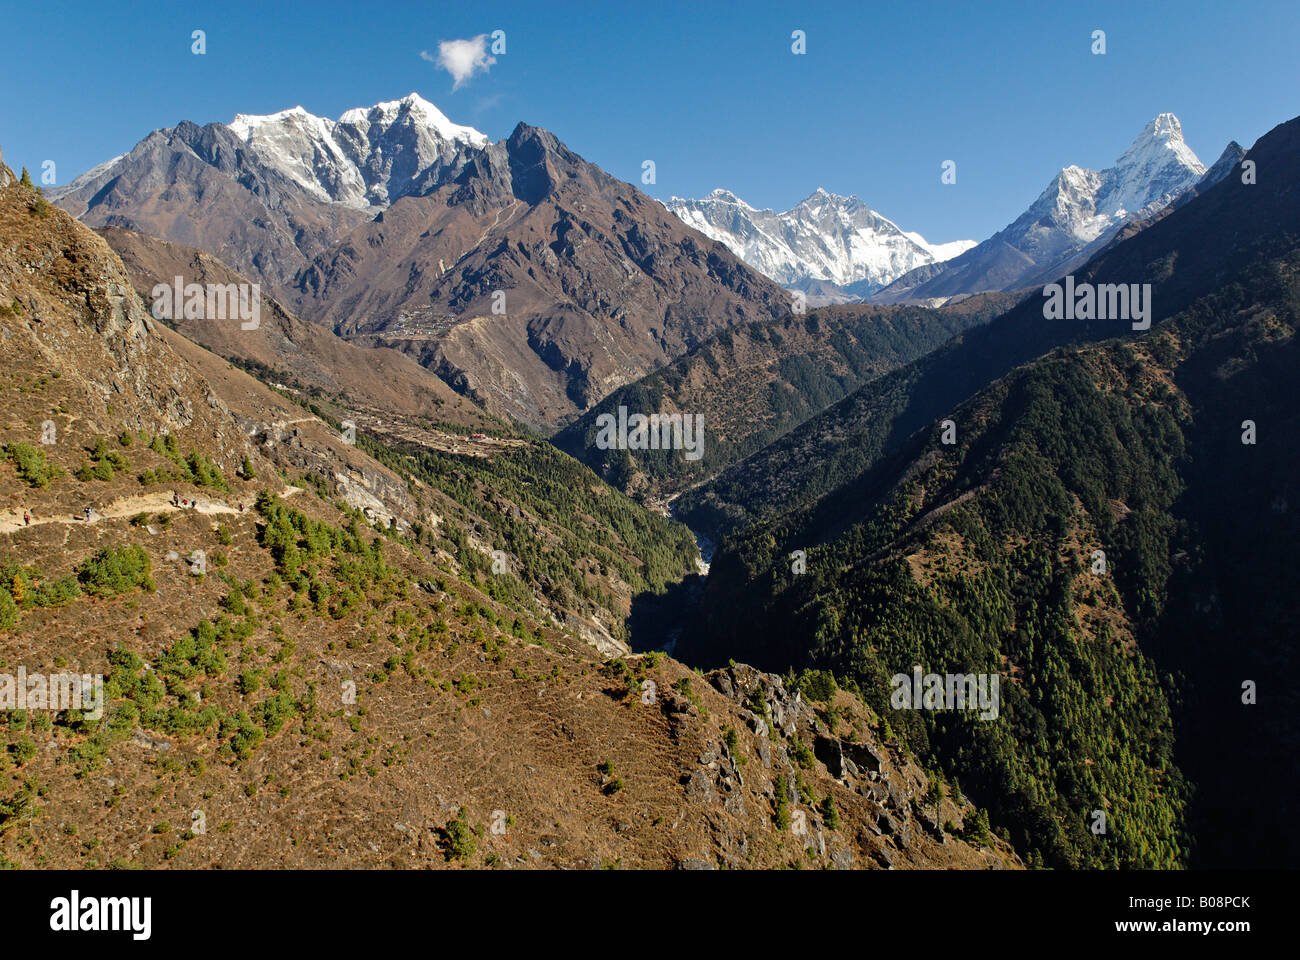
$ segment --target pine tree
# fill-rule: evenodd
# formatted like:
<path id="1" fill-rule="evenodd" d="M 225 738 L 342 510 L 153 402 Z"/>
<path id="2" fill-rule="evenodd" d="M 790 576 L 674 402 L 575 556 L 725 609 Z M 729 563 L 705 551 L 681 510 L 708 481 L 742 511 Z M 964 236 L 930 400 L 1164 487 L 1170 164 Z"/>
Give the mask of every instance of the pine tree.
<path id="1" fill-rule="evenodd" d="M 35 189 L 34 185 L 31 179 L 27 168 L 24 166 L 21 173 L 20 184 L 30 189 Z"/>
<path id="2" fill-rule="evenodd" d="M 7 630 L 16 624 L 18 620 L 18 610 L 9 591 L 0 590 L 0 631 Z"/>

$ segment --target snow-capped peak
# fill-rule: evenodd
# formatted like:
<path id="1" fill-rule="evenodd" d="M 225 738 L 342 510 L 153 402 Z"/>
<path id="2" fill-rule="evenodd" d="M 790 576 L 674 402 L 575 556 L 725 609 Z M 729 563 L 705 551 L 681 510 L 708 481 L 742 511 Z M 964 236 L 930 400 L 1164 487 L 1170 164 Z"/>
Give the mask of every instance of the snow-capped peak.
<path id="1" fill-rule="evenodd" d="M 318 124 L 324 129 L 328 128 L 329 122 L 310 113 L 300 105 L 273 114 L 261 115 L 237 114 L 228 127 L 246 141 L 258 130 L 266 126 L 286 123 L 294 121 Z"/>
<path id="2" fill-rule="evenodd" d="M 853 205 L 860 205 L 861 201 L 857 197 L 851 196 L 845 197 L 831 192 L 819 186 L 815 190 L 792 209 L 799 209 L 822 208 L 828 205 L 837 208 Z"/>
<path id="3" fill-rule="evenodd" d="M 798 204 L 783 213 L 753 207 L 726 189 L 716 189 L 700 201 L 673 197 L 664 205 L 691 227 L 720 242 L 754 268 L 782 284 L 795 284 L 811 279 L 845 285 L 865 281 L 868 290 L 876 289 L 918 266 L 948 259 L 975 245 L 973 240 L 932 246 L 918 234 L 903 232 L 896 224 L 873 211 L 857 197 L 841 197 L 820 187 Z"/>
<path id="4" fill-rule="evenodd" d="M 453 123 L 433 104 L 413 92 L 398 100 L 381 102 L 368 108 L 353 108 L 341 114 L 338 123 L 359 126 L 367 123 L 387 126 L 408 114 L 414 122 L 446 140 L 467 142 L 479 146 L 487 145 L 488 137 L 474 128 Z"/>
<path id="5" fill-rule="evenodd" d="M 382 207 L 403 194 L 425 189 L 438 179 L 437 171 L 445 167 L 462 150 L 486 147 L 489 137 L 474 128 L 453 123 L 438 108 L 414 92 L 400 99 L 345 111 L 337 122 L 317 116 L 299 106 L 267 115 L 238 114 L 228 127 L 262 163 L 279 171 L 320 199 L 362 208 Z"/>
<path id="6" fill-rule="evenodd" d="M 1145 138 L 1167 140 L 1183 140 L 1181 123 L 1177 116 L 1170 112 L 1163 112 L 1148 123 L 1137 139 L 1140 140 Z"/>
<path id="7" fill-rule="evenodd" d="M 1154 212 L 1199 180 L 1207 169 L 1183 139 L 1181 123 L 1173 113 L 1161 113 L 1149 123 L 1118 159 L 1114 168 L 1102 172 L 1103 183 L 1096 197 L 1096 213 L 1119 220 L 1133 214 Z"/>
<path id="8" fill-rule="evenodd" d="M 749 208 L 747 204 L 732 192 L 724 188 L 716 188 L 705 197 L 705 201 L 713 201 L 725 203 L 739 204 Z M 674 201 L 681 199 L 674 197 Z"/>
<path id="9" fill-rule="evenodd" d="M 1025 214 L 996 236 L 999 241 L 1017 248 L 1041 265 L 1069 256 L 1113 230 L 1131 217 L 1151 215 L 1201 179 L 1207 170 L 1183 139 L 1181 122 L 1173 113 L 1161 113 L 1148 123 L 1112 167 L 1097 172 L 1074 165 L 1063 168 Z"/>
<path id="10" fill-rule="evenodd" d="M 1126 181 L 1150 179 L 1167 167 L 1193 171 L 1198 178 L 1206 172 L 1206 168 L 1183 140 L 1181 124 L 1177 117 L 1171 113 L 1162 113 L 1147 124 L 1139 135 L 1117 160 L 1116 167 L 1121 179 Z"/>
<path id="11" fill-rule="evenodd" d="M 488 137 L 474 128 L 453 123 L 433 104 L 421 97 L 418 93 L 413 92 L 398 100 L 381 102 L 369 107 L 357 107 L 346 110 L 336 122 L 314 115 L 300 105 L 268 115 L 238 114 L 228 126 L 246 141 L 256 132 L 266 127 L 295 122 L 314 126 L 332 132 L 337 125 L 344 124 L 359 126 L 367 124 L 379 124 L 386 127 L 405 115 L 410 116 L 413 122 L 444 140 L 459 140 L 482 146 L 488 142 Z"/>

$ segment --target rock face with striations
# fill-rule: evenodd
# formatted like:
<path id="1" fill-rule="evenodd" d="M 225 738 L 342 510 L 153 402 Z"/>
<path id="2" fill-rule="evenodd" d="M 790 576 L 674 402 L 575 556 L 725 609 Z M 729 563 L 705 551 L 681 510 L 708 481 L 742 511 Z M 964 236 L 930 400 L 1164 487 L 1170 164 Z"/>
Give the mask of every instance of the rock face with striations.
<path id="1" fill-rule="evenodd" d="M 247 330 L 239 318 L 221 319 L 172 317 L 167 323 L 188 338 L 239 365 L 257 365 L 273 373 L 273 380 L 299 390 L 333 396 L 346 395 L 353 406 L 384 416 L 416 416 L 470 424 L 482 422 L 471 402 L 455 393 L 435 375 L 398 351 L 349 343 L 319 325 L 303 321 L 286 311 L 272 296 L 262 296 L 257 327 Z M 134 287 L 147 303 L 156 284 L 171 285 L 177 275 L 187 283 L 230 285 L 253 282 L 208 253 L 121 228 L 107 227 L 98 231 L 121 258 Z"/>

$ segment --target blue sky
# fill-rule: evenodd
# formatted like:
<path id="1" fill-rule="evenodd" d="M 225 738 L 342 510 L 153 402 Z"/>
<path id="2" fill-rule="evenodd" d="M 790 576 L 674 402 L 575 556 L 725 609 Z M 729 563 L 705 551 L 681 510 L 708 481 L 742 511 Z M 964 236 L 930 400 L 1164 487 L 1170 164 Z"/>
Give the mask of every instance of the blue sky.
<path id="1" fill-rule="evenodd" d="M 56 161 L 59 183 L 131 147 L 152 129 L 185 120 L 230 122 L 236 112 L 267 113 L 299 104 L 324 117 L 417 91 L 450 117 L 500 139 L 520 120 L 549 129 L 584 157 L 639 186 L 643 160 L 656 162 L 655 197 L 698 196 L 723 185 L 757 206 L 786 209 L 819 187 L 859 196 L 874 209 L 934 241 L 987 237 L 1019 214 L 1064 164 L 1108 167 L 1153 115 L 1170 110 L 1182 119 L 1186 140 L 1208 166 L 1231 138 L 1249 146 L 1268 129 L 1300 112 L 1300 1 L 1079 3 L 1013 2 L 729 3 L 621 2 L 600 4 L 386 3 L 32 3 L 11 5 L 5 14 L 6 50 L 0 61 L 0 144 L 11 167 Z M 506 31 L 507 53 L 453 93 L 451 76 L 419 53 L 496 29 Z M 207 54 L 190 54 L 193 29 L 206 30 Z M 1094 29 L 1106 30 L 1107 54 L 1090 53 Z M 807 33 L 807 54 L 790 52 L 794 29 Z M 956 185 L 939 181 L 945 159 L 957 163 Z"/>

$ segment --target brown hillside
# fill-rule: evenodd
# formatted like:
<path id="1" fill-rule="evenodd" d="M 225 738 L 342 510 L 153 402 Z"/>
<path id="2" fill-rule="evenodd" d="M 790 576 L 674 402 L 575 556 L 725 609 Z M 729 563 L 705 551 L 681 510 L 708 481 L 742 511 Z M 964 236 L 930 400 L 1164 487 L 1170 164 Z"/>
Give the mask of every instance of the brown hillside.
<path id="1" fill-rule="evenodd" d="M 0 715 L 0 863 L 31 867 L 411 867 L 1016 866 L 1015 856 L 998 840 L 980 849 L 940 828 L 970 816 L 967 802 L 950 795 L 936 812 L 922 798 L 925 777 L 872 714 L 842 691 L 833 706 L 808 704 L 777 680 L 740 665 L 702 677 L 659 655 L 605 661 L 592 646 L 557 627 L 540 602 L 503 592 L 409 531 L 439 493 L 408 484 L 255 380 L 145 315 L 120 261 L 103 240 L 17 183 L 0 189 L 0 501 L 0 674 L 73 672 L 107 675 L 104 716 L 37 708 Z M 393 511 L 393 523 L 355 508 L 367 495 Z"/>

